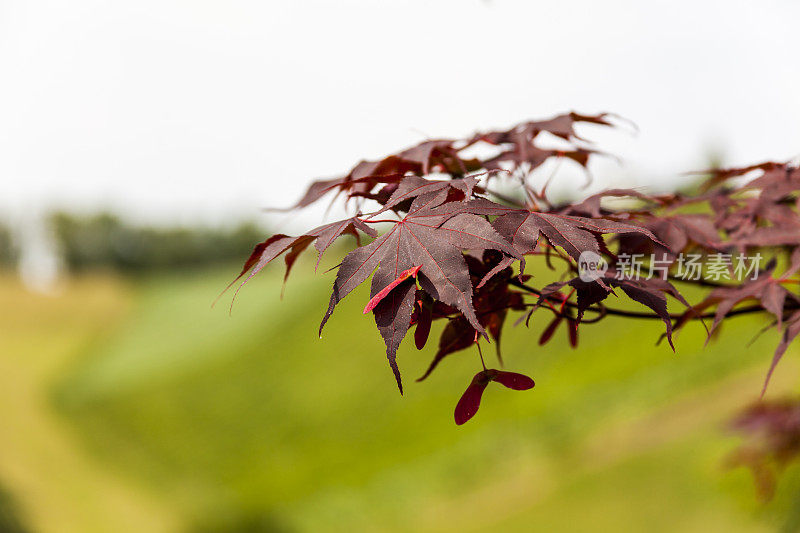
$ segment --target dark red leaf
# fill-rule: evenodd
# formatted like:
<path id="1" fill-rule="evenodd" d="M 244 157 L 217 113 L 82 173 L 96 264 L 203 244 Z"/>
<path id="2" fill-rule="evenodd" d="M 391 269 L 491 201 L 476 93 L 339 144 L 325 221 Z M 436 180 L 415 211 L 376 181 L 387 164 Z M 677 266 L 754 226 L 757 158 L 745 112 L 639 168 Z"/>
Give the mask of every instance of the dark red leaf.
<path id="1" fill-rule="evenodd" d="M 552 337 L 557 328 L 563 319 L 561 316 L 556 316 L 548 325 L 545 329 L 540 337 L 539 341 L 539 345 L 543 345 L 547 343 Z"/>
<path id="2" fill-rule="evenodd" d="M 417 299 L 418 307 L 418 318 L 415 330 L 415 345 L 418 350 L 421 350 L 426 344 L 430 331 L 432 320 L 433 305 L 428 296 Z"/>
<path id="3" fill-rule="evenodd" d="M 409 213 L 390 230 L 368 245 L 358 248 L 346 256 L 338 271 L 329 306 L 320 326 L 320 332 L 339 301 L 367 278 L 376 267 L 389 280 L 396 279 L 400 272 L 416 265 L 422 265 L 417 277 L 423 289 L 435 299 L 456 308 L 463 313 L 474 329 L 485 335 L 484 330 L 475 313 L 472 301 L 472 286 L 463 255 L 464 250 L 496 249 L 513 256 L 518 256 L 515 250 L 482 218 L 449 207 L 462 202 L 450 202 L 442 206 L 448 191 L 432 191 L 417 197 L 412 204 Z"/>
<path id="4" fill-rule="evenodd" d="M 439 348 L 427 370 L 417 381 L 422 381 L 427 378 L 438 365 L 444 357 L 452 353 L 468 348 L 473 344 L 475 330 L 463 316 L 451 320 L 445 327 L 439 341 Z"/>
<path id="5" fill-rule="evenodd" d="M 796 311 L 787 322 L 782 336 L 781 341 L 776 349 L 763 385 L 761 393 L 762 397 L 765 393 L 772 375 L 777 365 L 794 339 L 800 335 L 800 311 Z"/>
<path id="6" fill-rule="evenodd" d="M 575 319 L 569 318 L 571 319 L 567 319 L 567 327 L 569 343 L 571 347 L 576 348 L 578 344 L 578 323 Z"/>
<path id="7" fill-rule="evenodd" d="M 396 354 L 402 340 L 410 327 L 410 322 L 416 289 L 414 282 L 410 279 L 406 279 L 397 286 L 384 298 L 380 301 L 373 311 L 375 321 L 379 331 L 385 342 L 387 359 L 394 374 L 401 395 L 403 390 L 400 371 L 396 362 Z M 376 285 L 373 281 L 373 290 Z"/>
<path id="8" fill-rule="evenodd" d="M 589 251 L 601 255 L 597 235 L 609 233 L 639 233 L 655 241 L 656 237 L 648 229 L 628 224 L 602 219 L 590 219 L 552 213 L 542 213 L 519 210 L 514 210 L 499 217 L 493 224 L 494 228 L 511 242 L 520 254 L 532 253 L 536 248 L 540 235 L 545 237 L 553 246 L 558 246 L 565 250 L 573 259 L 578 260 L 582 252 Z"/>

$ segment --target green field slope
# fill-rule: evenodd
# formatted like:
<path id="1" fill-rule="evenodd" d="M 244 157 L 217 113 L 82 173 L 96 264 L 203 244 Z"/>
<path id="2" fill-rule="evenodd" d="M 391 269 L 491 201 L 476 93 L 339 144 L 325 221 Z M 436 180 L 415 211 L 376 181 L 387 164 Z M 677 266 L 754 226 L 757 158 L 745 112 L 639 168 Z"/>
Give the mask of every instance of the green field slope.
<path id="1" fill-rule="evenodd" d="M 776 339 L 771 334 L 745 347 L 762 322 L 753 318 L 735 319 L 716 343 L 703 350 L 704 330 L 692 326 L 677 337 L 677 355 L 665 345 L 653 346 L 662 328 L 657 321 L 623 322 L 609 319 L 601 325 L 582 327 L 580 348 L 572 351 L 561 336 L 542 349 L 536 342 L 543 325 L 534 318 L 530 328 L 507 326 L 503 347 L 507 368 L 531 374 L 538 384 L 533 391 L 517 392 L 490 386 L 478 416 L 461 428 L 452 423 L 453 406 L 480 364 L 473 349 L 449 357 L 425 383 L 414 383 L 433 355 L 435 342 L 420 353 L 405 343 L 398 359 L 407 384 L 405 397 L 398 394 L 372 319 L 360 312 L 368 297 L 363 290 L 354 292 L 337 308 L 320 341 L 316 329 L 328 299 L 332 275 L 300 273 L 312 267 L 301 264 L 280 300 L 281 273 L 271 269 L 242 292 L 229 318 L 226 301 L 213 311 L 209 305 L 232 271 L 155 278 L 136 287 L 130 312 L 113 334 L 87 347 L 82 357 L 66 369 L 52 396 L 57 406 L 95 458 L 145 484 L 154 496 L 172 505 L 189 531 L 492 531 L 725 531 L 764 531 L 773 528 L 768 513 L 758 511 L 748 472 L 722 470 L 723 457 L 737 444 L 721 427 L 734 412 L 756 398 Z M 798 367 L 790 353 L 779 370 L 769 394 L 785 394 Z"/>
<path id="2" fill-rule="evenodd" d="M 56 295 L 44 296 L 27 293 L 15 277 L 0 274 L 0 437 L 0 486 L 4 489 L 0 500 L 0 532 L 13 531 L 24 525 L 23 531 L 68 533 L 151 532 L 174 531 L 182 526 L 179 512 L 125 470 L 103 461 L 89 451 L 74 426 L 54 411 L 51 399 L 52 385 L 62 380 L 66 369 L 82 363 L 81 359 L 95 344 L 105 342 L 130 315 L 134 292 L 118 281 L 100 276 L 66 283 Z"/>

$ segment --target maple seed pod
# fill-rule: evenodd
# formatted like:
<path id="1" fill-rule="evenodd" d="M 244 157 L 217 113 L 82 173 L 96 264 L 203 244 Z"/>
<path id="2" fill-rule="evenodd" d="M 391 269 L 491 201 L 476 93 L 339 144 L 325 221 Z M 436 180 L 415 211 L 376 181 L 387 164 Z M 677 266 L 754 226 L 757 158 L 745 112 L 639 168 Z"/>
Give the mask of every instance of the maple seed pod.
<path id="1" fill-rule="evenodd" d="M 503 385 L 508 388 L 515 390 L 528 390 L 534 387 L 535 383 L 533 379 L 523 374 L 512 372 L 496 370 L 489 370 L 488 372 L 493 373 L 491 379 Z"/>
<path id="2" fill-rule="evenodd" d="M 399 276 L 387 286 L 372 297 L 364 309 L 362 314 L 367 314 L 373 310 L 394 288 L 410 277 L 416 278 L 417 275 L 422 265 L 420 265 L 401 272 Z"/>
<path id="3" fill-rule="evenodd" d="M 493 369 L 488 369 L 477 373 L 473 378 L 472 381 L 460 399 L 455 409 L 454 416 L 456 425 L 462 425 L 473 417 L 477 412 L 479 408 L 483 393 L 490 381 L 496 381 L 508 388 L 515 390 L 529 390 L 535 386 L 534 380 L 523 374 Z"/>
<path id="4" fill-rule="evenodd" d="M 483 393 L 488 384 L 489 379 L 484 372 L 480 372 L 474 376 L 472 381 L 460 399 L 455 409 L 454 416 L 456 425 L 462 425 L 474 416 L 478 411 Z"/>

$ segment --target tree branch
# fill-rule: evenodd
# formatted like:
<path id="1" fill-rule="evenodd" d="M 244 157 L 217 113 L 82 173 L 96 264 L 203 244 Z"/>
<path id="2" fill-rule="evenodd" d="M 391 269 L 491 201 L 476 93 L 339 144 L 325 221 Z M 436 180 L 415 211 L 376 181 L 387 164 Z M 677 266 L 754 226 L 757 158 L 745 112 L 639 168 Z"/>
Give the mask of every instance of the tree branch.
<path id="1" fill-rule="evenodd" d="M 585 309 L 585 311 L 629 318 L 650 319 L 663 320 L 660 316 L 654 313 L 631 311 L 606 307 L 608 306 L 590 306 Z M 761 305 L 753 305 L 734 309 L 727 313 L 726 317 L 756 313 L 766 311 Z M 542 297 L 541 291 L 522 283 L 515 279 L 511 279 L 508 284 L 530 293 Z M 692 320 L 703 319 L 710 319 L 715 318 L 716 314 L 714 311 L 701 314 L 696 314 L 690 317 Z M 561 300 L 554 296 L 543 296 L 547 300 L 561 304 Z M 575 302 L 566 302 L 565 306 L 575 309 L 579 308 Z M 792 310 L 800 308 L 798 305 L 790 306 L 788 300 L 785 310 Z M 676 320 L 684 316 L 681 314 L 669 314 L 671 319 Z"/>

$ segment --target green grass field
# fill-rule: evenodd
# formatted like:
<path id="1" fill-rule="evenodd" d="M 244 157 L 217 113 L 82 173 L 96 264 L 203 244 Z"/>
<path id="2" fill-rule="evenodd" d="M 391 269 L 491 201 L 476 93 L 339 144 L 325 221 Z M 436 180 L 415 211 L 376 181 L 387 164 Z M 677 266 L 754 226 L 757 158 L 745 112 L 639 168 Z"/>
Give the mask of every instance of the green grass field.
<path id="1" fill-rule="evenodd" d="M 506 326 L 503 350 L 507 367 L 535 377 L 536 389 L 522 393 L 491 386 L 476 418 L 459 428 L 451 420 L 455 403 L 480 364 L 473 350 L 452 355 L 425 383 L 414 383 L 433 355 L 435 342 L 420 353 L 405 343 L 398 358 L 408 392 L 399 396 L 371 317 L 360 314 L 368 294 L 357 290 L 338 307 L 320 340 L 316 329 L 328 299 L 332 275 L 311 275 L 312 265 L 299 264 L 280 301 L 280 269 L 270 269 L 243 290 L 229 318 L 225 299 L 212 311 L 210 304 L 235 270 L 189 273 L 125 283 L 108 277 L 71 281 L 60 296 L 48 298 L 25 294 L 10 277 L 1 280 L 0 413 L 8 429 L 0 434 L 0 482 L 13 497 L 26 524 L 35 531 L 187 531 L 192 532 L 319 531 L 774 531 L 785 498 L 765 507 L 757 503 L 748 471 L 726 471 L 721 463 L 738 442 L 722 428 L 731 415 L 757 397 L 776 339 L 772 333 L 745 347 L 762 323 L 756 318 L 736 318 L 718 341 L 703 349 L 705 334 L 699 325 L 686 330 L 676 339 L 677 354 L 655 344 L 661 323 L 608 321 L 583 327 L 580 349 L 571 350 L 561 336 L 542 349 L 536 342 L 543 325 L 534 319 L 530 328 Z M 768 395 L 789 393 L 800 365 L 790 353 L 779 368 Z M 783 492 L 790 494 L 793 476 L 790 471 Z"/>

